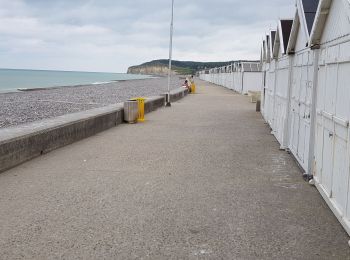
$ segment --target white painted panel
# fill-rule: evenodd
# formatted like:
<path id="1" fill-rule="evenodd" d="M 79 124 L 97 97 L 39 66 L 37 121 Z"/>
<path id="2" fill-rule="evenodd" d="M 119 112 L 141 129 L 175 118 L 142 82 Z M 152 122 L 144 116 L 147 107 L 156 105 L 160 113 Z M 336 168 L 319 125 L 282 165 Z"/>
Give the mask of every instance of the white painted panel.
<path id="1" fill-rule="evenodd" d="M 314 175 L 318 182 L 321 182 L 322 180 L 322 174 L 323 154 L 323 149 L 324 145 L 323 140 L 324 136 L 323 131 L 323 120 L 321 115 L 317 115 L 318 118 L 316 128 L 316 132 L 315 151 L 315 164 Z"/>
<path id="2" fill-rule="evenodd" d="M 337 91 L 336 104 L 336 110 L 335 112 L 336 116 L 342 118 L 346 120 L 349 120 L 350 116 L 350 62 L 346 63 L 339 64 L 338 73 L 338 77 L 336 80 Z"/>
<path id="3" fill-rule="evenodd" d="M 292 132 L 291 135 L 291 139 L 290 143 L 291 147 L 290 148 L 294 154 L 296 154 L 298 149 L 299 130 L 299 113 L 294 111 L 293 110 L 291 114 L 292 118 L 292 122 L 291 127 Z"/>
<path id="4" fill-rule="evenodd" d="M 338 61 L 339 57 L 339 45 L 336 45 L 328 47 L 327 52 L 326 60 L 326 64 L 332 63 L 336 63 Z"/>
<path id="5" fill-rule="evenodd" d="M 297 155 L 303 164 L 304 162 L 305 164 L 304 154 L 305 156 L 305 140 L 307 133 L 306 134 L 307 126 L 305 123 L 305 121 L 300 119 L 298 144 L 297 151 Z M 301 111 L 305 111 L 302 109 L 301 109 Z M 300 118 L 300 114 L 299 113 L 299 118 Z M 300 112 L 302 113 L 304 112 Z"/>
<path id="6" fill-rule="evenodd" d="M 350 62 L 350 41 L 346 41 L 348 42 L 345 42 L 341 44 L 340 43 L 339 50 L 339 62 Z"/>
<path id="7" fill-rule="evenodd" d="M 323 140 L 324 145 L 323 150 L 323 154 L 322 159 L 323 157 L 322 168 L 322 176 L 321 183 L 324 188 L 329 196 L 331 195 L 332 183 L 333 160 L 333 131 L 325 128 L 324 127 Z"/>
<path id="8" fill-rule="evenodd" d="M 306 103 L 307 92 L 308 84 L 308 69 L 307 65 L 305 65 L 300 68 L 300 92 L 299 101 L 303 103 Z"/>
<path id="9" fill-rule="evenodd" d="M 310 122 L 308 122 L 304 124 L 305 126 L 305 132 L 304 149 L 304 153 L 303 160 L 305 167 L 306 170 L 308 170 L 309 158 L 309 154 L 310 138 Z"/>
<path id="10" fill-rule="evenodd" d="M 245 72 L 243 76 L 243 94 L 249 93 L 247 92 L 249 91 L 260 91 L 261 89 L 260 84 L 261 86 L 261 72 Z"/>
<path id="11" fill-rule="evenodd" d="M 318 72 L 318 76 L 317 95 L 317 111 L 321 111 L 325 110 L 325 98 L 326 74 L 326 67 L 324 66 L 320 66 Z"/>
<path id="12" fill-rule="evenodd" d="M 300 87 L 301 77 L 300 79 L 301 74 L 300 69 L 301 71 L 301 67 L 298 66 L 293 68 L 292 81 L 292 99 L 299 101 L 300 91 Z"/>
<path id="13" fill-rule="evenodd" d="M 267 82 L 269 99 L 268 97 L 268 112 L 267 110 L 268 115 L 269 123 L 272 128 L 273 128 L 274 120 L 274 107 L 275 89 L 275 64 L 273 61 L 270 65 L 270 67 L 268 73 L 268 80 Z"/>
<path id="14" fill-rule="evenodd" d="M 234 72 L 234 90 L 237 92 L 241 93 L 242 89 L 242 73 L 240 72 Z"/>
<path id="15" fill-rule="evenodd" d="M 349 177 L 347 163 L 347 145 L 346 140 L 342 139 L 335 135 L 334 150 L 334 157 L 333 174 L 332 193 L 332 197 L 337 205 L 337 206 L 343 214 L 346 209 L 347 199 L 348 185 Z"/>
<path id="16" fill-rule="evenodd" d="M 326 65 L 326 70 L 325 89 L 325 106 L 324 108 L 328 113 L 333 114 L 335 113 L 335 106 L 336 92 L 337 72 L 338 65 L 336 64 L 332 64 L 330 65 Z"/>

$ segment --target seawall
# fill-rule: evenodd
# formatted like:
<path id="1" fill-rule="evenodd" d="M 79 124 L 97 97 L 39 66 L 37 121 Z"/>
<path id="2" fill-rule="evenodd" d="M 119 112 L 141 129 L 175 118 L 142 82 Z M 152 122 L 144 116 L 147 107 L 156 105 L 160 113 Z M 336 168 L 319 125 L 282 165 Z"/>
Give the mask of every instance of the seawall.
<path id="1" fill-rule="evenodd" d="M 41 155 L 83 139 L 123 123 L 123 103 L 66 115 L 18 126 L 18 127 L 4 129 L 0 130 L 0 172 L 4 171 Z M 165 102 L 165 95 L 146 98 L 145 105 L 145 113 L 149 113 L 164 106 Z M 171 101 L 175 102 L 187 95 L 187 90 L 181 88 L 171 91 Z"/>

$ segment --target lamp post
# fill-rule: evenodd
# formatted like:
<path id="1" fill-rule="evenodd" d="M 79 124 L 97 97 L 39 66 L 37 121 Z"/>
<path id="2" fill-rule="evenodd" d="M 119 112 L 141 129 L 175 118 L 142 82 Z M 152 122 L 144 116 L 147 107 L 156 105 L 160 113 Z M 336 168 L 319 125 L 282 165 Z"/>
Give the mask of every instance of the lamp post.
<path id="1" fill-rule="evenodd" d="M 172 54 L 173 36 L 173 26 L 174 8 L 174 0 L 172 0 L 172 8 L 171 15 L 170 32 L 170 36 L 169 53 L 169 63 L 168 80 L 168 91 L 166 97 L 166 106 L 169 107 L 171 106 L 170 97 L 170 91 L 171 77 L 172 59 Z"/>

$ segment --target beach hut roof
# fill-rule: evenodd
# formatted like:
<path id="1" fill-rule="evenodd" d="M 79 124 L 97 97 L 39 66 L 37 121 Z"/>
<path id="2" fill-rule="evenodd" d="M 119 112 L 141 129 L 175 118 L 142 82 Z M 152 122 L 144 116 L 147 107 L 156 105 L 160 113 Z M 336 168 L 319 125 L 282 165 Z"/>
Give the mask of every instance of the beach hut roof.
<path id="1" fill-rule="evenodd" d="M 240 63 L 242 64 L 243 71 L 248 72 L 260 72 L 261 70 L 261 66 L 260 62 L 256 62 L 254 61 L 252 62 L 244 62 Z"/>
<path id="2" fill-rule="evenodd" d="M 320 42 L 325 24 L 328 16 L 329 10 L 331 6 L 332 2 L 332 0 L 321 0 L 315 17 L 315 21 L 311 32 L 310 39 L 310 46 L 318 45 Z"/>
<path id="3" fill-rule="evenodd" d="M 315 21 L 312 28 L 310 38 L 310 46 L 313 46 L 321 44 L 320 43 L 324 28 L 328 15 L 330 9 L 333 2 L 333 0 L 320 0 L 320 2 L 316 13 L 315 20 Z M 342 1 L 344 5 L 344 10 L 345 8 L 350 20 L 350 1 L 346 0 L 339 0 Z"/>
<path id="4" fill-rule="evenodd" d="M 310 39 L 310 44 L 311 46 L 319 44 L 322 36 L 323 31 L 328 15 L 332 2 L 332 0 L 321 0 L 315 17 L 315 21 L 311 32 Z"/>
<path id="5" fill-rule="evenodd" d="M 320 0 L 296 0 L 296 10 L 294 20 L 292 25 L 291 32 L 289 40 L 287 49 L 287 53 L 294 53 L 295 45 L 297 40 L 299 27 L 301 27 L 307 41 L 305 47 L 307 47 L 309 39 L 310 39 L 310 35 L 315 18 L 318 6 Z"/>
<path id="6" fill-rule="evenodd" d="M 286 53 L 287 47 L 289 40 L 292 27 L 293 21 L 293 19 L 286 19 L 279 22 L 281 23 L 280 26 L 281 30 L 280 31 L 281 42 L 284 43 L 280 46 L 283 47 L 283 53 Z"/>
<path id="7" fill-rule="evenodd" d="M 271 58 L 270 53 L 270 35 L 266 35 L 266 41 L 265 39 L 266 45 L 266 60 L 269 64 L 270 60 L 270 56 Z"/>
<path id="8" fill-rule="evenodd" d="M 273 52 L 275 41 L 276 35 L 276 31 L 270 31 L 270 38 L 271 40 L 270 49 L 271 57 Z"/>
<path id="9" fill-rule="evenodd" d="M 317 9 L 319 4 L 319 0 L 304 0 L 302 1 L 303 5 L 304 6 L 302 6 L 304 10 L 305 18 L 307 29 L 307 30 L 309 34 L 310 35 L 314 21 Z"/>
<path id="10" fill-rule="evenodd" d="M 290 35 L 293 22 L 293 19 L 283 19 L 278 21 L 278 25 L 277 30 L 274 47 L 273 52 L 273 57 L 277 59 L 279 52 L 283 54 L 286 54 L 287 47 Z"/>
<path id="11" fill-rule="evenodd" d="M 276 34 L 276 31 L 272 29 L 266 37 L 266 52 L 267 62 L 270 62 L 273 57 L 272 55 L 273 51 L 273 47 Z"/>
<path id="12" fill-rule="evenodd" d="M 266 62 L 266 57 L 267 59 L 266 52 L 266 40 L 263 40 L 263 44 L 262 48 L 263 54 L 262 52 L 263 57 L 263 61 Z"/>

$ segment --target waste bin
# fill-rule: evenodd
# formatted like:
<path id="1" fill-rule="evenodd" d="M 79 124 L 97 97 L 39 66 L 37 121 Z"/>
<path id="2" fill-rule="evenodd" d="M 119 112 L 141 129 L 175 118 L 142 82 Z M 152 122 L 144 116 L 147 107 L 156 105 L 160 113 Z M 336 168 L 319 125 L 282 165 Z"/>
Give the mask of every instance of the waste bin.
<path id="1" fill-rule="evenodd" d="M 131 100 L 137 101 L 138 103 L 138 117 L 137 121 L 140 122 L 144 122 L 145 120 L 144 116 L 145 114 L 145 98 L 142 97 L 139 97 L 130 99 Z"/>
<path id="2" fill-rule="evenodd" d="M 139 112 L 138 105 L 138 101 L 136 100 L 128 100 L 124 102 L 124 121 L 125 121 L 129 123 L 136 123 L 138 118 Z"/>
<path id="3" fill-rule="evenodd" d="M 145 98 L 141 97 L 137 97 L 139 98 L 135 98 L 138 103 L 138 117 L 137 121 L 140 122 L 144 122 L 145 120 Z"/>
<path id="4" fill-rule="evenodd" d="M 196 86 L 194 82 L 191 84 L 191 93 L 194 94 L 195 94 L 196 90 Z"/>

